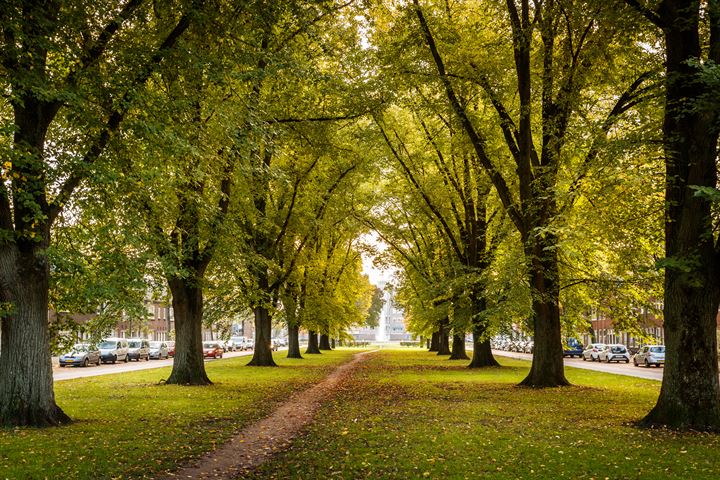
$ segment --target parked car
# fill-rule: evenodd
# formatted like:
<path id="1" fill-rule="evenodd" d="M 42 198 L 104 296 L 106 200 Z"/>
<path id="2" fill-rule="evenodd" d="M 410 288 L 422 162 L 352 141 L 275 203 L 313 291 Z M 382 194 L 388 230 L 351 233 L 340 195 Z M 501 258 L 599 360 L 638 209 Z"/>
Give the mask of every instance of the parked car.
<path id="1" fill-rule="evenodd" d="M 243 336 L 232 336 L 230 339 L 233 343 L 236 349 L 240 351 L 248 349 L 246 347 L 246 338 Z"/>
<path id="2" fill-rule="evenodd" d="M 169 358 L 169 353 L 167 345 L 165 342 L 157 341 L 153 341 L 149 343 L 149 359 L 158 359 Z"/>
<path id="3" fill-rule="evenodd" d="M 175 355 L 175 341 L 168 341 L 164 342 L 166 343 L 168 351 L 168 355 L 171 357 L 174 357 Z"/>
<path id="4" fill-rule="evenodd" d="M 101 359 L 100 352 L 96 346 L 85 343 L 79 343 L 74 345 L 69 352 L 59 357 L 59 367 L 72 366 L 79 366 L 86 367 L 92 364 L 99 366 L 101 363 Z"/>
<path id="5" fill-rule="evenodd" d="M 129 346 L 128 355 L 129 359 L 139 361 L 143 359 L 149 361 L 150 355 L 150 346 L 148 340 L 144 339 L 134 338 L 136 339 L 128 339 L 128 348 Z"/>
<path id="6" fill-rule="evenodd" d="M 603 361 L 609 363 L 614 361 L 619 362 L 623 361 L 628 364 L 630 360 L 630 355 L 625 345 L 619 344 L 607 344 L 599 353 L 599 361 Z"/>
<path id="7" fill-rule="evenodd" d="M 101 342 L 98 346 L 101 356 L 101 361 L 104 363 L 115 363 L 119 361 L 129 362 L 128 349 L 128 343 L 126 339 L 118 338 L 108 338 Z"/>
<path id="8" fill-rule="evenodd" d="M 583 355 L 583 347 L 577 339 L 573 338 L 568 338 L 566 342 L 564 343 L 563 348 L 563 358 L 568 356 L 572 358 L 576 356 L 579 358 Z"/>
<path id="9" fill-rule="evenodd" d="M 659 366 L 665 363 L 665 345 L 645 345 L 635 355 L 633 358 L 633 362 L 636 367 L 642 364 L 648 367 L 651 365 Z"/>
<path id="10" fill-rule="evenodd" d="M 223 346 L 225 352 L 233 352 L 237 350 L 235 343 L 232 339 L 229 339 L 222 342 L 222 346 Z"/>
<path id="11" fill-rule="evenodd" d="M 606 345 L 602 343 L 590 343 L 582 353 L 582 357 L 584 361 L 595 361 L 599 360 L 599 353 L 602 348 Z"/>
<path id="12" fill-rule="evenodd" d="M 246 339 L 244 346 L 244 349 L 247 350 L 253 350 L 254 348 L 254 339 Z"/>
<path id="13" fill-rule="evenodd" d="M 204 358 L 222 358 L 223 354 L 223 349 L 217 341 L 204 341 L 203 344 L 203 354 Z"/>

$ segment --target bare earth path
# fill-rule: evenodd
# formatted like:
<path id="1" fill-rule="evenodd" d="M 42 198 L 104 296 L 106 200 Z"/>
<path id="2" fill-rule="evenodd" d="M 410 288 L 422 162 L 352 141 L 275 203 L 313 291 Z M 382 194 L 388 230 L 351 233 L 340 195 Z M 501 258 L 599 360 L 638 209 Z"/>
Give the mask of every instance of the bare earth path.
<path id="1" fill-rule="evenodd" d="M 328 377 L 309 389 L 294 395 L 269 416 L 247 427 L 221 447 L 199 459 L 194 465 L 184 467 L 161 478 L 174 480 L 188 478 L 236 479 L 265 462 L 275 453 L 287 447 L 295 436 L 312 421 L 315 413 L 322 403 L 332 396 L 340 382 L 349 376 L 359 363 L 366 359 L 372 351 L 355 354 L 353 360 L 336 368 Z"/>

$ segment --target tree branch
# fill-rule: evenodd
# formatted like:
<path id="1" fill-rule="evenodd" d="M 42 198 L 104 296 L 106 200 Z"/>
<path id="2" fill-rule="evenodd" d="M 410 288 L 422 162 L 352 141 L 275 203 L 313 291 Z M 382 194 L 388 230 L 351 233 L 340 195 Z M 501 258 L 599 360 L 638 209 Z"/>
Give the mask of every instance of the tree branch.
<path id="1" fill-rule="evenodd" d="M 445 67 L 423 13 L 417 0 L 413 0 L 417 16 L 427 44 L 430 50 L 441 80 L 452 107 L 462 124 L 477 154 L 478 159 L 490 177 L 502 202 L 511 218 L 521 232 L 525 230 L 524 220 L 513 200 L 508 185 L 498 169 L 494 166 L 485 149 L 485 141 L 475 129 L 467 114 L 458 99 L 446 72 Z"/>
<path id="2" fill-rule="evenodd" d="M 132 105 L 132 98 L 136 89 L 145 84 L 156 68 L 175 45 L 181 36 L 190 25 L 191 15 L 187 12 L 178 22 L 175 27 L 168 35 L 143 67 L 127 89 L 117 107 L 112 113 L 98 137 L 60 188 L 58 195 L 50 204 L 48 208 L 48 224 L 52 224 L 59 213 L 79 185 L 89 174 L 90 167 L 94 164 L 103 152 L 111 137 L 118 129 L 120 124 Z"/>

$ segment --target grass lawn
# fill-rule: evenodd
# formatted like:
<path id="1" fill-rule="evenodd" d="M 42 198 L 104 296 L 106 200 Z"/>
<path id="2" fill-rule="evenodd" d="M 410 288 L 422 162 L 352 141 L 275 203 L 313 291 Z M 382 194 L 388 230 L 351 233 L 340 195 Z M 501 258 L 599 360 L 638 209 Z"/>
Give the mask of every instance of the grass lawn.
<path id="1" fill-rule="evenodd" d="M 359 369 L 334 401 L 323 407 L 310 430 L 295 442 L 290 450 L 263 467 L 252 478 L 334 479 L 393 478 L 477 479 L 487 477 L 501 479 L 564 478 L 571 479 L 716 479 L 720 478 L 720 435 L 639 429 L 632 425 L 653 407 L 659 391 L 660 382 L 569 368 L 565 372 L 573 387 L 537 390 L 515 386 L 529 370 L 529 362 L 498 357 L 503 367 L 474 371 L 466 369 L 467 361 L 451 361 L 419 349 L 378 352 Z"/>
<path id="2" fill-rule="evenodd" d="M 271 412 L 277 403 L 287 398 L 294 390 L 308 388 L 310 384 L 325 376 L 334 366 L 348 360 L 359 349 L 345 349 L 319 355 L 306 355 L 304 360 L 285 359 L 286 352 L 278 352 L 274 358 L 281 368 L 244 367 L 251 357 L 239 357 L 206 363 L 207 373 L 215 385 L 207 387 L 164 386 L 158 383 L 170 375 L 170 368 L 165 368 L 63 381 L 55 384 L 56 401 L 75 422 L 67 426 L 45 429 L 0 429 L 0 479 L 93 479 L 152 478 L 154 473 L 171 468 L 180 462 L 208 451 L 245 425 Z"/>

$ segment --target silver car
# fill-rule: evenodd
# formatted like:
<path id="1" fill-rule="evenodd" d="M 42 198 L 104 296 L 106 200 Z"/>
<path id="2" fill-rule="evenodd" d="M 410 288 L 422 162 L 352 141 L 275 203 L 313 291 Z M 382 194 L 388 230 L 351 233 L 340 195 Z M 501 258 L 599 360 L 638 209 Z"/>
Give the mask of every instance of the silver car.
<path id="1" fill-rule="evenodd" d="M 169 358 L 169 353 L 167 344 L 165 342 L 157 341 L 150 341 L 149 344 L 149 359 L 161 359 L 165 358 L 165 359 Z"/>
<path id="2" fill-rule="evenodd" d="M 603 361 L 607 363 L 614 362 L 612 361 L 629 363 L 630 359 L 629 353 L 625 345 L 619 344 L 608 344 L 600 351 L 598 357 L 599 361 Z"/>
<path id="3" fill-rule="evenodd" d="M 100 351 L 93 345 L 85 343 L 79 343 L 74 345 L 71 351 L 59 357 L 59 367 L 72 366 L 81 366 L 86 367 L 92 364 L 99 366 L 101 363 Z"/>
<path id="4" fill-rule="evenodd" d="M 642 364 L 647 367 L 651 365 L 659 366 L 665 363 L 665 345 L 645 345 L 635 355 L 633 358 L 633 362 L 636 367 Z"/>

